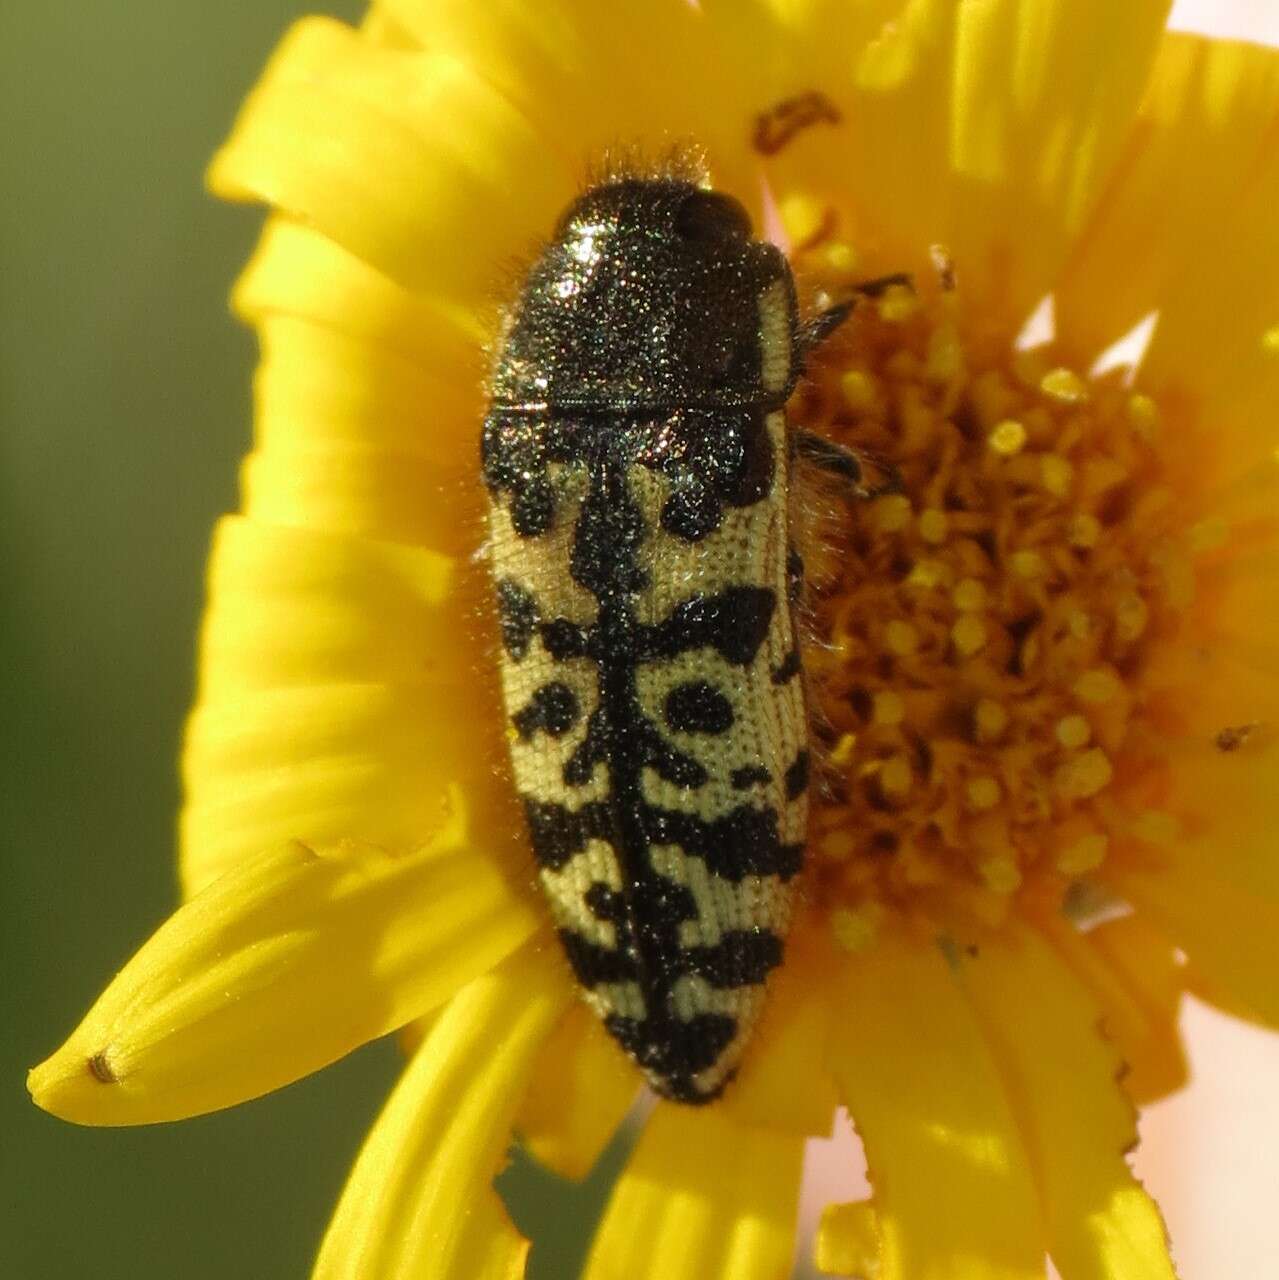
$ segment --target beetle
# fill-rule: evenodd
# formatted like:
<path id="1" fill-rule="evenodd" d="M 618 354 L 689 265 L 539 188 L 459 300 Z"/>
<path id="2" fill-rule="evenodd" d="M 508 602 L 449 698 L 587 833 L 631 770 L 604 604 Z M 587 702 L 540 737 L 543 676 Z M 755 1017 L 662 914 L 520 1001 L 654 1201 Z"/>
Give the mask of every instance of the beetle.
<path id="1" fill-rule="evenodd" d="M 684 176 L 618 177 L 590 188 L 567 208 L 504 321 L 482 433 L 481 458 L 489 500 L 489 544 L 501 635 L 500 666 L 513 777 L 525 810 L 533 853 L 563 946 L 586 999 L 659 1094 L 682 1103 L 705 1103 L 718 1096 L 737 1068 L 763 1000 L 766 976 L 781 962 L 805 842 L 810 760 L 800 649 L 794 614 L 804 570 L 790 535 L 791 470 L 796 449 L 858 483 L 857 455 L 789 429 L 784 412 L 808 351 L 850 312 L 848 302 L 801 323 L 790 266 L 778 247 L 754 238 L 749 215 L 735 199 Z M 901 276 L 861 286 L 872 293 Z"/>

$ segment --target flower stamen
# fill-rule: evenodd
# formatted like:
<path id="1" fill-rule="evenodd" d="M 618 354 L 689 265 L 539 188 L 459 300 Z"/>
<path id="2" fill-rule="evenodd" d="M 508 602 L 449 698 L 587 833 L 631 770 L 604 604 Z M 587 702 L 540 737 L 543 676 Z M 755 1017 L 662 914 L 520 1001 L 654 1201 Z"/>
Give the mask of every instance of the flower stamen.
<path id="1" fill-rule="evenodd" d="M 827 743 L 828 796 L 814 816 L 819 854 L 816 895 L 841 946 L 861 946 L 866 909 L 902 908 L 944 931 L 968 924 L 997 925 L 1022 891 L 1063 899 L 1072 881 L 1096 870 L 1111 853 L 1116 822 L 1129 838 L 1149 824 L 1115 795 L 1116 781 L 1155 735 L 1144 724 L 1143 674 L 1150 649 L 1174 633 L 1195 590 L 1195 557 L 1217 550 L 1231 533 L 1220 521 L 1183 527 L 1159 450 L 1159 407 L 1148 395 L 1126 389 L 1119 374 L 1087 380 L 1040 348 L 999 347 L 960 335 L 957 290 L 933 297 L 891 288 L 818 354 L 795 416 L 897 468 L 904 491 L 849 505 L 832 538 L 840 577 L 815 587 L 816 627 L 829 639 L 809 659 Z M 840 285 L 822 265 L 839 246 L 827 238 L 798 256 L 805 273 L 836 294 Z"/>

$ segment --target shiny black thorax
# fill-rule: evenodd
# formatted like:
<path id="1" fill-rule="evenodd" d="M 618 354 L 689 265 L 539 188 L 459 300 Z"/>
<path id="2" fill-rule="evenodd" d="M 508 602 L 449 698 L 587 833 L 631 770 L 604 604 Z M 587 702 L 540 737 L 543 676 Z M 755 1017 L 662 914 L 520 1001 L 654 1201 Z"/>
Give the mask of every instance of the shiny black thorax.
<path id="1" fill-rule="evenodd" d="M 669 533 L 710 532 L 723 506 L 754 502 L 765 494 L 776 463 L 764 439 L 764 416 L 786 404 L 798 372 L 796 303 L 790 268 L 775 246 L 752 239 L 749 217 L 733 199 L 676 179 L 631 179 L 592 189 L 566 210 L 553 238 L 529 273 L 522 296 L 507 322 L 482 441 L 485 480 L 491 491 L 509 490 L 517 533 L 543 533 L 555 507 L 546 470 L 549 463 L 581 462 L 602 454 L 662 470 L 674 491 L 662 520 Z M 765 387 L 762 366 L 760 299 L 780 288 L 786 312 L 788 349 L 781 385 Z"/>
<path id="2" fill-rule="evenodd" d="M 530 274 L 508 328 L 493 382 L 493 406 L 517 409 L 587 410 L 619 414 L 655 410 L 781 407 L 792 387 L 765 389 L 760 375 L 759 299 L 777 282 L 786 290 L 792 333 L 795 328 L 795 302 L 789 267 L 774 245 L 753 240 L 748 216 L 733 199 L 675 179 L 631 180 L 596 187 L 571 205 Z"/>

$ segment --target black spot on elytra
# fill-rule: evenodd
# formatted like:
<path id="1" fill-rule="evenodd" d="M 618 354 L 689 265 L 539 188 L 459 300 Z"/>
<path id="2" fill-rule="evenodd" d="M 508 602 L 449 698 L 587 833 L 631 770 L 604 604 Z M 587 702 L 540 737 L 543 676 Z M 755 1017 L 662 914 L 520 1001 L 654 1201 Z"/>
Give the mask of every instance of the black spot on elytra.
<path id="1" fill-rule="evenodd" d="M 588 990 L 600 984 L 627 981 L 635 978 L 637 971 L 634 958 L 627 951 L 601 946 L 570 928 L 560 928 L 558 934 L 574 972 L 581 984 Z"/>
<path id="2" fill-rule="evenodd" d="M 804 577 L 804 562 L 800 554 L 793 547 L 788 550 L 786 564 L 786 570 L 788 597 L 792 603 L 797 603 L 803 593 Z"/>
<path id="3" fill-rule="evenodd" d="M 681 787 L 690 789 L 702 786 L 708 779 L 707 771 L 697 760 L 673 747 L 653 726 L 646 722 L 641 735 L 642 743 L 642 759 L 664 780 Z"/>
<path id="4" fill-rule="evenodd" d="M 529 702 L 511 718 L 521 740 L 528 741 L 540 730 L 554 737 L 561 737 L 577 723 L 580 713 L 579 703 L 576 696 L 568 686 L 560 682 L 551 682 L 536 690 Z"/>
<path id="5" fill-rule="evenodd" d="M 587 728 L 582 740 L 564 765 L 562 775 L 565 785 L 574 787 L 586 785 L 593 776 L 596 765 L 608 759 L 609 747 L 606 717 L 602 708 L 597 708 L 588 719 Z"/>
<path id="6" fill-rule="evenodd" d="M 543 802 L 525 798 L 524 805 L 534 853 L 539 865 L 550 870 L 559 870 L 576 854 L 584 849 L 588 840 L 595 838 L 616 841 L 613 818 L 607 806 L 601 803 L 588 804 L 577 810 L 570 810 L 555 802 Z"/>
<path id="7" fill-rule="evenodd" d="M 769 972 L 781 962 L 783 950 L 782 940 L 768 930 L 729 930 L 723 934 L 720 943 L 712 947 L 696 947 L 686 949 L 686 961 L 690 971 L 702 977 L 714 987 L 722 989 L 762 983 Z"/>
<path id="8" fill-rule="evenodd" d="M 727 662 L 744 666 L 752 662 L 767 635 L 776 606 L 776 594 L 771 589 L 751 586 L 733 586 L 715 595 L 692 597 L 675 606 L 665 621 L 651 629 L 648 648 L 652 658 L 672 658 L 701 647 L 714 647 Z"/>
<path id="9" fill-rule="evenodd" d="M 647 531 L 642 514 L 619 467 L 606 467 L 601 474 L 595 476 L 581 507 L 574 534 L 569 567 L 573 580 L 598 598 L 613 598 L 641 590 L 648 582 L 647 573 L 637 565 L 638 551 Z"/>
<path id="10" fill-rule="evenodd" d="M 623 918 L 626 910 L 624 898 L 603 882 L 594 882 L 583 896 L 583 901 L 594 917 L 600 920 L 615 922 Z"/>
<path id="11" fill-rule="evenodd" d="M 678 488 L 664 503 L 661 514 L 661 523 L 664 530 L 674 536 L 688 542 L 700 541 L 716 530 L 721 523 L 722 507 L 719 499 L 701 484 L 689 483 Z"/>
<path id="12" fill-rule="evenodd" d="M 771 492 L 775 471 L 774 445 L 768 433 L 766 415 L 761 412 L 752 412 L 727 420 L 715 430 L 702 430 L 694 437 L 689 451 L 690 461 L 697 475 L 713 488 L 716 495 L 727 505 L 738 507 L 754 506 Z"/>
<path id="13" fill-rule="evenodd" d="M 708 1102 L 713 1095 L 696 1093 L 687 1077 L 711 1067 L 737 1032 L 736 1020 L 725 1015 L 704 1013 L 684 1022 L 669 1017 L 663 1020 L 664 1039 L 652 1040 L 647 1018 L 643 1022 L 613 1014 L 605 1019 L 606 1028 L 643 1067 L 680 1084 L 682 1091 L 670 1094 L 685 1102 Z"/>
<path id="14" fill-rule="evenodd" d="M 798 676 L 802 668 L 800 655 L 797 647 L 792 647 L 781 662 L 771 671 L 771 680 L 774 685 L 783 685 Z"/>
<path id="15" fill-rule="evenodd" d="M 771 809 L 759 809 L 742 804 L 721 817 L 709 820 L 690 814 L 655 808 L 648 814 L 647 823 L 652 844 L 677 844 L 688 854 L 702 858 L 713 875 L 738 884 L 746 875 L 776 875 L 784 881 L 794 876 L 802 864 L 802 845 L 783 844 L 779 838 L 777 814 Z"/>
<path id="16" fill-rule="evenodd" d="M 697 906 L 690 890 L 661 875 L 646 877 L 645 899 L 630 929 L 642 946 L 669 939 L 679 931 L 681 924 L 697 918 Z M 666 961 L 666 967 L 674 974 L 684 967 L 682 953 L 678 959 L 672 957 Z"/>
<path id="17" fill-rule="evenodd" d="M 500 627 L 503 645 L 508 655 L 517 661 L 523 658 L 527 652 L 538 621 L 538 610 L 536 601 L 532 594 L 511 579 L 505 578 L 497 583 L 497 597 Z"/>
<path id="18" fill-rule="evenodd" d="M 730 776 L 731 786 L 735 789 L 744 790 L 758 783 L 768 784 L 771 780 L 771 775 L 767 768 L 757 765 L 743 767 L 733 771 Z"/>
<path id="19" fill-rule="evenodd" d="M 731 703 L 720 691 L 706 681 L 692 681 L 675 686 L 667 695 L 664 705 L 664 714 L 667 725 L 674 731 L 695 734 L 721 735 L 733 725 L 734 715 Z"/>
<path id="20" fill-rule="evenodd" d="M 699 788 L 709 779 L 705 768 L 695 759 L 671 745 L 647 719 L 640 719 L 625 732 L 626 742 L 620 747 L 639 764 L 651 767 L 663 780 L 684 788 Z M 562 776 L 566 785 L 573 787 L 585 785 L 594 775 L 596 764 L 618 758 L 619 745 L 604 708 L 600 707 L 591 715 L 582 741 L 564 765 Z"/>
<path id="21" fill-rule="evenodd" d="M 590 651 L 589 629 L 567 619 L 560 618 L 542 624 L 540 631 L 542 642 L 547 651 L 554 660 L 559 661 L 588 656 Z"/>
<path id="22" fill-rule="evenodd" d="M 629 459 L 666 474 L 670 491 L 660 517 L 663 530 L 687 543 L 700 541 L 721 528 L 725 507 L 748 507 L 766 498 L 772 490 L 775 471 L 774 447 L 767 429 L 766 413 L 757 408 L 718 412 L 681 408 L 658 420 L 637 424 L 626 443 Z M 758 360 L 757 344 L 753 339 L 745 353 L 747 360 Z M 734 353 L 726 348 L 725 353 L 730 359 Z"/>
<path id="23" fill-rule="evenodd" d="M 544 478 L 538 477 L 527 481 L 516 491 L 511 504 L 511 519 L 514 530 L 522 538 L 530 538 L 546 533 L 553 525 L 555 509 L 554 496 L 550 483 Z"/>
<path id="24" fill-rule="evenodd" d="M 801 749 L 792 764 L 785 773 L 785 790 L 788 799 L 794 800 L 804 793 L 808 786 L 810 771 L 810 758 L 807 750 Z"/>

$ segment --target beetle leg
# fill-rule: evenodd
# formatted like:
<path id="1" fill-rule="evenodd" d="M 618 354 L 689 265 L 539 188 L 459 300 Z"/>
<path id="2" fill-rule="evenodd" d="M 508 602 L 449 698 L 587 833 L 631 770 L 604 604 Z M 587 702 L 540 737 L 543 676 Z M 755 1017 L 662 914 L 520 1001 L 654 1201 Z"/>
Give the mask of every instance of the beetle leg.
<path id="1" fill-rule="evenodd" d="M 909 273 L 897 272 L 856 283 L 850 287 L 857 294 L 872 298 L 880 296 L 892 287 L 903 287 L 914 293 L 914 279 Z"/>
<path id="2" fill-rule="evenodd" d="M 797 354 L 801 363 L 805 361 L 810 352 L 819 346 L 838 328 L 843 324 L 852 313 L 856 305 L 856 299 L 851 299 L 831 306 L 813 316 L 800 325 L 797 337 Z"/>
<path id="3" fill-rule="evenodd" d="M 871 455 L 855 450 L 803 429 L 795 429 L 792 434 L 794 453 L 829 474 L 848 482 L 854 494 L 859 498 L 868 499 L 903 492 L 904 484 L 900 473 L 894 465 Z"/>
<path id="4" fill-rule="evenodd" d="M 818 313 L 801 325 L 797 343 L 798 351 L 801 361 L 847 320 L 854 310 L 860 297 L 875 298 L 880 296 L 890 288 L 898 286 L 914 290 L 913 278 L 907 273 L 894 273 L 850 285 L 854 297 L 835 304 Z"/>

